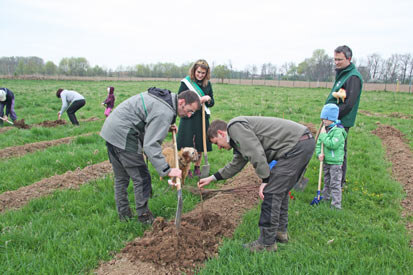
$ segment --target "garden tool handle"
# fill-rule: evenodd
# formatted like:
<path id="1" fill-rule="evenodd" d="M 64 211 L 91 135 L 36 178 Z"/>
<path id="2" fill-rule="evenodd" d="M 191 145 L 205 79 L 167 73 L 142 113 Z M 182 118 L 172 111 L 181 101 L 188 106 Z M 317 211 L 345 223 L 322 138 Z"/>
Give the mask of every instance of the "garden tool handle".
<path id="1" fill-rule="evenodd" d="M 176 136 L 175 131 L 172 131 L 173 141 L 174 151 L 175 167 L 178 168 L 179 168 L 179 164 L 178 153 L 177 147 Z M 176 177 L 176 185 L 178 192 L 181 188 L 181 179 L 178 177 Z"/>
<path id="2" fill-rule="evenodd" d="M 2 117 L 0 117 L 2 120 L 8 122 L 8 123 L 13 125 L 14 123 L 8 120 L 9 119 L 5 119 Z"/>
<path id="3" fill-rule="evenodd" d="M 323 121 L 321 121 L 320 125 L 316 134 L 315 141 L 317 142 L 319 135 L 323 126 Z"/>
<path id="4" fill-rule="evenodd" d="M 323 168 L 323 161 L 320 161 L 319 176 L 318 182 L 318 186 L 317 199 L 320 200 L 321 183 Z M 322 142 L 321 147 L 321 153 L 324 154 L 323 149 L 324 145 Z"/>
<path id="5" fill-rule="evenodd" d="M 205 156 L 207 152 L 206 139 L 206 130 L 205 113 L 205 103 L 203 103 L 202 106 L 202 123 L 203 139 L 203 148 L 204 154 Z"/>

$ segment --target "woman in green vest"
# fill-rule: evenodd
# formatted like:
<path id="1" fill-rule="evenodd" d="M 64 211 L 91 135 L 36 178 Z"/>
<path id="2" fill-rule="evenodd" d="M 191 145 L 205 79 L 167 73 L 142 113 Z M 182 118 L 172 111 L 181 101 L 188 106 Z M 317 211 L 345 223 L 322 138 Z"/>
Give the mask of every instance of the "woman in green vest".
<path id="1" fill-rule="evenodd" d="M 213 91 L 210 81 L 210 68 L 206 60 L 200 59 L 193 64 L 189 71 L 189 75 L 182 79 L 178 93 L 187 90 L 195 91 L 200 97 L 201 104 L 205 103 L 205 118 L 206 132 L 209 127 L 210 109 L 214 104 Z M 190 118 L 181 118 L 177 136 L 177 144 L 178 150 L 184 147 L 194 147 L 198 152 L 199 157 L 197 162 L 195 164 L 194 173 L 197 177 L 201 175 L 200 166 L 203 150 L 202 108 L 194 113 Z M 206 141 L 207 151 L 212 151 L 212 147 L 210 142 L 207 138 Z M 192 176 L 191 170 L 188 176 Z"/>

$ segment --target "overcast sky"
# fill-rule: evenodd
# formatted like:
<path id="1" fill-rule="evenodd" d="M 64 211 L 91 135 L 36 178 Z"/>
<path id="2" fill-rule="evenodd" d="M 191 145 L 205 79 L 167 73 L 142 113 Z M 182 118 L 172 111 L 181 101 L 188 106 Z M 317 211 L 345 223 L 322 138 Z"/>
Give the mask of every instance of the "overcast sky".
<path id="1" fill-rule="evenodd" d="M 324 49 L 331 57 L 336 46 L 345 44 L 352 47 L 354 58 L 360 60 L 375 52 L 386 58 L 395 53 L 413 53 L 413 0 L 339 1 L 324 0 L 302 1 L 254 0 L 208 0 L 202 1 L 174 0 L 134 0 L 0 0 L 0 56 L 37 56 L 46 61 L 52 61 L 57 65 L 63 57 L 84 57 L 89 61 L 91 66 L 97 65 L 115 69 L 120 65 L 126 66 L 162 62 L 172 62 L 178 65 L 204 58 L 211 64 L 227 64 L 231 62 L 234 68 L 240 70 L 251 64 L 259 65 L 270 62 L 279 66 L 286 62 L 298 63 L 311 56 L 314 49 Z"/>

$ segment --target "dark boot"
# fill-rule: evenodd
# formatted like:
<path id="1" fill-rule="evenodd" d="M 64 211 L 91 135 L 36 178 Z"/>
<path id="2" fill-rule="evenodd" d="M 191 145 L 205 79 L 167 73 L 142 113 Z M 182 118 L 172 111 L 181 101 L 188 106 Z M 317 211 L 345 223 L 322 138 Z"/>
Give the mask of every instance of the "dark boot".
<path id="1" fill-rule="evenodd" d="M 140 223 L 145 224 L 152 225 L 152 222 L 153 224 L 155 218 L 154 218 L 153 214 L 149 211 L 148 212 L 141 214 L 143 215 L 138 216 L 138 220 Z"/>
<path id="2" fill-rule="evenodd" d="M 288 243 L 289 238 L 288 237 L 288 233 L 286 232 L 277 232 L 276 237 L 276 241 L 282 243 Z"/>
<path id="3" fill-rule="evenodd" d="M 132 219 L 132 215 L 130 211 L 130 210 L 124 213 L 119 213 L 119 219 L 122 221 L 128 221 Z"/>
<path id="4" fill-rule="evenodd" d="M 277 251 L 278 248 L 276 243 L 275 243 L 271 245 L 265 245 L 259 242 L 261 241 L 257 240 L 247 244 L 243 244 L 243 247 L 250 250 L 252 252 L 258 252 L 266 250 L 266 251 L 273 252 Z"/>

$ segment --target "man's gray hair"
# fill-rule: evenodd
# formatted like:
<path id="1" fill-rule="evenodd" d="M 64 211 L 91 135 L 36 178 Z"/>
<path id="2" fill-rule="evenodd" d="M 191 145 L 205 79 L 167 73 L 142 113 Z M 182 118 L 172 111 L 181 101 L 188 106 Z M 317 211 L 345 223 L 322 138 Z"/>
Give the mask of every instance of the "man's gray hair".
<path id="1" fill-rule="evenodd" d="M 346 58 L 347 59 L 351 59 L 352 57 L 352 51 L 348 46 L 344 45 L 342 46 L 337 47 L 334 51 L 336 53 L 343 53 Z"/>

